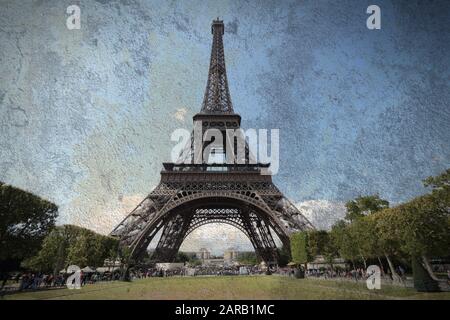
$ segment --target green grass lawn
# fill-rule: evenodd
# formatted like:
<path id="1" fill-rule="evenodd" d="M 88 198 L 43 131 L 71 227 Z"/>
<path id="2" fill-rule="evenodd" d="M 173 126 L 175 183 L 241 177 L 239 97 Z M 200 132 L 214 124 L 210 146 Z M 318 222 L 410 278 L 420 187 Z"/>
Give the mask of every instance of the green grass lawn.
<path id="1" fill-rule="evenodd" d="M 2 299 L 203 299 L 333 299 L 450 299 L 450 293 L 420 293 L 410 288 L 397 287 L 384 285 L 381 290 L 367 290 L 364 282 L 356 283 L 345 281 L 339 281 L 308 279 L 296 279 L 277 276 L 218 276 L 214 277 L 187 277 L 151 278 L 127 282 L 110 282 L 84 286 L 81 290 L 58 289 L 44 290 L 33 292 L 28 292 L 5 295 Z"/>

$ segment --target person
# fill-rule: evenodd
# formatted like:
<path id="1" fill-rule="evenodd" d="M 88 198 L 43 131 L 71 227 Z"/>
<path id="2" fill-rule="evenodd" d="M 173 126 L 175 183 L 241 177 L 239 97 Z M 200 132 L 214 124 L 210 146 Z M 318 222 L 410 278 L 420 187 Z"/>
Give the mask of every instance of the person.
<path id="1" fill-rule="evenodd" d="M 21 291 L 26 288 L 27 279 L 27 275 L 26 274 L 22 274 L 22 276 L 20 280 L 19 291 Z"/>
<path id="2" fill-rule="evenodd" d="M 404 279 L 405 271 L 402 266 L 399 266 L 398 268 L 399 274 L 402 279 Z"/>
<path id="3" fill-rule="evenodd" d="M 393 280 L 393 277 L 390 269 L 389 268 L 387 273 L 390 280 Z"/>
<path id="4" fill-rule="evenodd" d="M 38 289 L 41 283 L 41 278 L 40 274 L 35 274 L 37 275 L 33 275 L 32 285 L 32 289 L 34 290 Z"/>
<path id="5" fill-rule="evenodd" d="M 355 281 L 358 281 L 357 272 L 358 271 L 354 269 L 350 272 L 352 273 L 352 277 L 353 277 Z"/>

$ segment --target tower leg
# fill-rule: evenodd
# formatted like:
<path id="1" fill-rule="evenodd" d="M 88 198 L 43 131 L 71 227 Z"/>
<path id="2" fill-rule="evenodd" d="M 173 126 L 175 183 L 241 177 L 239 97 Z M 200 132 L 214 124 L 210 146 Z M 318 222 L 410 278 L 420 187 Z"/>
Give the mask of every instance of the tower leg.
<path id="1" fill-rule="evenodd" d="M 152 260 L 163 262 L 173 262 L 176 258 L 177 253 L 185 236 L 192 218 L 192 214 L 188 212 L 184 212 L 182 213 L 177 213 L 172 216 L 168 220 L 165 225 L 160 239 L 154 252 L 152 256 Z"/>
<path id="2" fill-rule="evenodd" d="M 276 246 L 269 228 L 264 221 L 260 219 L 253 213 L 246 209 L 243 209 L 241 214 L 242 220 L 251 240 L 257 254 L 262 260 L 268 264 L 272 264 L 277 263 L 278 259 L 278 255 Z"/>

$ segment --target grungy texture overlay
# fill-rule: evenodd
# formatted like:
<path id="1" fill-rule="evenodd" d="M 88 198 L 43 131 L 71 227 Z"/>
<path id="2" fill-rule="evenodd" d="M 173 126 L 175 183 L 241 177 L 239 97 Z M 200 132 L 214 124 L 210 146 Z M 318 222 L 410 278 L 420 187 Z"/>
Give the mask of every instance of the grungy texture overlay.
<path id="1" fill-rule="evenodd" d="M 106 234 L 158 183 L 161 163 L 170 160 L 170 133 L 177 128 L 191 129 L 191 118 L 200 108 L 207 77 L 211 42 L 210 23 L 217 15 L 226 22 L 225 51 L 232 101 L 246 128 L 280 128 L 280 170 L 273 180 L 318 227 L 325 228 L 344 214 L 343 202 L 360 195 L 376 193 L 395 204 L 425 192 L 420 180 L 450 167 L 450 30 L 450 2 L 446 1 L 169 1 L 105 1 L 0 1 L 0 180 L 35 193 L 56 203 L 60 209 L 59 223 L 75 223 Z M 206 247 L 219 251 L 230 246 L 246 249 L 251 245 L 237 230 L 219 225 L 207 225 L 191 234 L 182 249 L 191 250 Z M 366 8 L 371 4 L 380 5 L 382 12 L 382 30 L 371 31 L 366 28 Z M 66 25 L 66 7 L 77 3 L 81 8 L 81 30 L 67 30 Z"/>

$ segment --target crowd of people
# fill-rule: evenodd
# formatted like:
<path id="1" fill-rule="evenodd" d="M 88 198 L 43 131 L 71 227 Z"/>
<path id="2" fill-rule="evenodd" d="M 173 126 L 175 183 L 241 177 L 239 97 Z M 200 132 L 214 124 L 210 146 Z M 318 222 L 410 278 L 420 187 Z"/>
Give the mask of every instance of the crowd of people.
<path id="1" fill-rule="evenodd" d="M 130 269 L 128 274 L 130 280 L 142 279 L 152 277 L 193 276 L 246 275 L 277 274 L 283 276 L 295 277 L 296 269 L 291 267 L 275 268 L 268 268 L 257 265 L 253 266 L 232 266 L 210 265 L 200 265 L 191 267 L 187 266 L 166 270 L 154 267 L 146 268 L 138 268 Z M 9 286 L 3 286 L 3 290 L 34 290 L 65 287 L 70 274 L 62 273 L 55 275 L 24 272 L 13 275 L 8 279 Z M 361 268 L 350 269 L 334 268 L 321 268 L 319 269 L 309 269 L 304 272 L 305 277 L 327 279 L 339 279 L 359 281 L 367 279 L 369 276 L 365 270 Z M 115 271 L 97 272 L 88 273 L 80 272 L 80 285 L 93 284 L 100 281 L 110 281 L 119 280 L 122 276 L 120 269 Z M 404 281 L 406 278 L 405 270 L 400 266 L 396 268 L 396 272 Z M 392 275 L 389 271 L 382 276 L 392 279 Z M 447 276 L 450 281 L 450 271 L 447 271 Z"/>
<path id="2" fill-rule="evenodd" d="M 244 267 L 238 266 L 231 266 L 209 265 L 198 265 L 200 266 L 186 267 L 180 267 L 172 269 L 167 270 L 155 268 L 142 268 L 135 270 L 131 270 L 130 275 L 131 279 L 139 279 L 151 277 L 159 277 L 182 276 L 198 276 L 231 275 L 246 275 L 263 274 L 265 271 L 258 266 L 248 266 Z"/>
<path id="3" fill-rule="evenodd" d="M 65 287 L 70 274 L 65 273 L 61 273 L 57 275 L 40 273 L 22 272 L 24 273 L 17 273 L 10 276 L 5 283 L 2 289 L 5 291 L 12 290 L 17 290 L 21 291 L 26 290 L 30 290 L 45 289 Z M 92 284 L 101 281 L 111 281 L 120 279 L 120 272 L 108 272 L 100 273 L 96 272 L 92 273 L 88 273 L 80 272 L 80 285 Z"/>
<path id="4" fill-rule="evenodd" d="M 259 267 L 246 267 L 244 274 L 238 266 L 217 266 L 199 265 L 201 266 L 176 268 L 168 270 L 153 267 L 149 268 L 138 268 L 129 270 L 128 279 L 133 280 L 154 277 L 191 276 L 222 275 L 257 274 L 264 273 Z M 23 272 L 10 275 L 2 288 L 3 291 L 30 290 L 57 288 L 65 287 L 70 274 L 64 273 L 60 273 L 56 275 L 40 273 Z M 120 280 L 122 275 L 120 269 L 113 272 L 107 271 L 102 273 L 98 272 L 87 273 L 82 271 L 80 273 L 80 282 L 81 286 L 88 284 L 93 284 L 99 282 Z"/>
<path id="5" fill-rule="evenodd" d="M 311 269 L 306 272 L 306 275 L 309 277 L 323 278 L 327 279 L 332 278 L 341 278 L 354 280 L 356 281 L 366 279 L 368 275 L 364 269 L 360 268 L 353 269 L 349 270 L 337 269 L 339 270 L 333 270 L 330 268 L 325 269 Z"/>
<path id="6" fill-rule="evenodd" d="M 358 268 L 350 269 L 336 268 L 332 269 L 329 267 L 327 268 L 307 269 L 304 273 L 305 277 L 327 279 L 341 279 L 358 281 L 367 279 L 369 275 L 366 270 L 362 268 Z M 280 275 L 289 276 L 295 276 L 295 269 L 287 267 L 283 268 L 279 268 L 277 271 Z M 400 266 L 398 266 L 395 271 L 399 276 L 402 280 L 406 280 L 406 272 L 404 268 Z M 389 269 L 386 273 L 381 272 L 382 276 L 386 279 L 394 280 Z"/>
<path id="7" fill-rule="evenodd" d="M 190 275 L 197 276 L 211 275 L 211 276 L 215 275 L 219 276 L 220 275 L 244 275 L 259 274 L 263 272 L 259 267 L 253 266 L 247 266 L 243 267 L 239 266 L 231 266 L 209 265 L 200 265 L 190 270 Z"/>
<path id="8" fill-rule="evenodd" d="M 15 282 L 19 285 L 18 288 L 20 290 L 31 289 L 35 290 L 39 288 L 60 287 L 65 284 L 65 279 L 64 275 L 60 275 L 54 276 L 49 274 L 27 273 L 17 274 L 15 278 Z"/>

